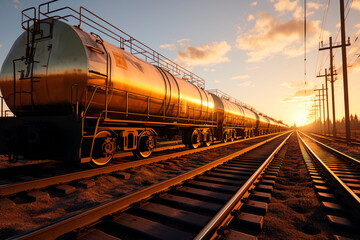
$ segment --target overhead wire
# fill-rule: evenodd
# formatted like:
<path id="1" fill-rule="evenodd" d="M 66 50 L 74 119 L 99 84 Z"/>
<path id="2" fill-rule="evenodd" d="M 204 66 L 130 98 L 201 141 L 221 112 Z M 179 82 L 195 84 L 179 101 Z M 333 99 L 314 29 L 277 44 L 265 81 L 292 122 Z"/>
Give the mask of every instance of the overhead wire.
<path id="1" fill-rule="evenodd" d="M 323 36 L 326 25 L 327 18 L 330 4 L 330 0 L 326 0 L 323 17 L 321 26 L 321 30 L 319 36 L 319 42 L 323 42 Z M 321 54 L 322 56 L 320 61 L 319 61 L 319 57 L 320 51 L 317 52 L 316 62 L 315 71 L 315 76 L 317 73 L 318 67 L 320 62 L 319 73 L 322 70 L 323 66 L 324 63 L 327 59 L 326 58 L 324 62 L 324 55 L 325 54 Z"/>
<path id="2" fill-rule="evenodd" d="M 357 51 L 360 49 L 360 45 L 355 43 L 358 41 L 358 40 L 360 36 L 360 31 L 357 32 L 359 33 L 354 33 L 353 39 L 354 39 L 351 45 L 351 46 L 347 52 L 347 57 L 351 59 L 352 60 L 348 62 L 352 62 L 349 65 L 350 67 L 354 65 L 359 58 L 360 56 L 360 52 Z M 350 57 L 350 53 L 351 51 L 356 45 L 357 49 L 358 50 L 355 50 L 353 55 L 354 56 Z M 348 15 L 353 3 L 353 0 L 352 1 L 349 10 L 346 15 L 346 16 Z"/>
<path id="3" fill-rule="evenodd" d="M 352 5 L 353 1 L 354 0 L 351 0 L 351 2 L 351 4 L 349 5 L 349 2 L 350 0 L 348 0 L 347 1 L 345 5 L 345 11 L 347 11 L 345 15 L 345 22 L 346 20 Z M 335 42 L 337 42 L 340 32 L 341 28 L 339 28 L 335 39 Z M 338 50 L 338 48 L 335 48 L 334 55 L 333 53 L 334 59 Z M 351 7 L 349 7 L 347 10 L 348 5 L 349 6 Z"/>

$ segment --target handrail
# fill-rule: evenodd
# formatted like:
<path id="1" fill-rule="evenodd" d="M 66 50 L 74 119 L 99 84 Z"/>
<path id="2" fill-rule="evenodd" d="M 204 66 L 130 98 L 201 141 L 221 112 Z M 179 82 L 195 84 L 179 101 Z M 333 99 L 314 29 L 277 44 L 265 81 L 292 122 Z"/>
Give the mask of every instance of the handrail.
<path id="1" fill-rule="evenodd" d="M 76 84 L 73 84 L 71 87 L 71 100 L 70 102 L 73 108 L 74 103 L 73 102 L 73 90 L 74 86 L 76 90 L 75 92 L 76 94 L 75 101 L 76 99 L 75 104 L 75 111 L 76 119 L 78 119 L 79 113 L 79 106 L 78 91 L 78 86 L 80 85 Z M 74 112 L 74 109 L 73 110 Z"/>
<path id="2" fill-rule="evenodd" d="M 1 117 L 5 116 L 4 115 L 4 97 L 2 96 L 0 96 L 1 102 Z"/>
<path id="3" fill-rule="evenodd" d="M 52 3 L 57 2 L 54 0 L 39 5 L 38 10 L 38 19 L 40 22 L 42 15 L 48 18 L 61 11 L 68 10 L 73 13 L 66 15 L 66 18 L 71 17 L 75 18 L 78 22 L 78 27 L 85 25 L 100 32 L 110 38 L 118 42 L 120 48 L 128 50 L 131 54 L 141 56 L 146 61 L 152 64 L 154 64 L 165 69 L 176 76 L 182 75 L 182 78 L 191 83 L 205 90 L 205 80 L 174 62 L 138 40 L 123 31 L 109 22 L 84 7 L 80 7 L 79 12 L 69 7 L 64 7 L 53 10 L 50 9 Z M 57 16 L 60 18 L 65 18 L 64 16 Z M 46 9 L 42 9 L 46 6 Z"/>
<path id="4" fill-rule="evenodd" d="M 216 95 L 219 97 L 227 100 L 241 106 L 253 111 L 258 114 L 260 113 L 253 107 L 233 97 L 218 89 L 209 89 L 207 91 Z"/>
<path id="5" fill-rule="evenodd" d="M 180 106 L 187 106 L 188 117 L 187 120 L 196 122 L 198 121 L 205 122 L 213 122 L 217 121 L 217 116 L 215 120 L 213 115 L 217 112 L 214 111 L 209 111 L 208 117 L 204 120 L 199 119 L 197 120 L 195 118 L 195 111 L 200 111 L 201 108 L 196 107 L 183 104 L 180 104 Z M 128 96 L 131 95 L 148 99 L 148 103 L 153 100 L 160 102 L 164 102 L 164 99 L 149 96 L 142 94 L 115 88 L 109 86 L 108 88 L 110 92 L 118 92 L 122 93 L 126 95 L 126 106 L 128 105 Z M 98 85 L 88 85 L 87 88 L 94 88 L 89 99 L 90 100 L 85 99 L 85 108 L 82 117 L 84 118 L 88 117 L 87 113 L 96 94 L 100 89 L 106 89 L 106 86 Z M 150 113 L 144 114 L 150 117 L 160 117 L 170 119 L 175 119 L 186 120 L 183 118 L 166 116 L 166 111 L 164 110 L 163 115 L 150 115 Z M 128 112 L 128 108 L 126 107 L 126 112 L 103 110 L 109 113 L 117 113 L 129 115 L 144 115 L 140 113 L 133 113 Z M 170 101 L 170 104 L 179 104 L 179 101 Z M 163 103 L 164 109 L 167 105 Z"/>

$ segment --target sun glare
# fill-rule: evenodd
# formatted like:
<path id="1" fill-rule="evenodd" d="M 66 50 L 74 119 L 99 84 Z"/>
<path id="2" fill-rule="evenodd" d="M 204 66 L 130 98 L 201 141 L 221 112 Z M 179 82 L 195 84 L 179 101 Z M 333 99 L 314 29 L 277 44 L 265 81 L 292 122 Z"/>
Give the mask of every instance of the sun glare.
<path id="1" fill-rule="evenodd" d="M 294 118 L 293 120 L 297 127 L 298 126 L 302 126 L 307 124 L 307 119 L 308 121 L 307 116 L 308 114 L 304 111 L 300 111 L 295 113 L 294 114 Z"/>

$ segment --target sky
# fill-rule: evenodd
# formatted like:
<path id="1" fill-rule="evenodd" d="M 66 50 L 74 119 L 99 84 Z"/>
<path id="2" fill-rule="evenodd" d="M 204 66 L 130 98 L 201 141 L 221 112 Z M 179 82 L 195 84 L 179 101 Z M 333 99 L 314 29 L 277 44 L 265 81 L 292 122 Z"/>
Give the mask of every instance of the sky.
<path id="1" fill-rule="evenodd" d="M 319 51 L 319 42 L 323 41 L 324 45 L 329 44 L 329 35 L 340 42 L 340 18 L 339 1 L 321 0 L 307 0 L 306 76 L 305 78 L 304 47 L 304 0 L 185 0 L 181 1 L 169 0 L 104 0 L 100 1 L 90 0 L 60 0 L 53 5 L 56 7 L 69 6 L 75 9 L 83 6 L 99 15 L 121 29 L 165 56 L 205 79 L 206 89 L 219 89 L 236 98 L 252 106 L 261 112 L 290 125 L 302 125 L 312 120 L 311 115 L 315 88 L 321 88 L 325 78 L 317 78 L 318 73 L 324 74 L 324 69 L 329 67 L 329 51 Z M 357 38 L 360 33 L 360 0 L 345 0 L 347 4 L 346 33 L 352 44 L 347 48 L 349 84 L 350 114 L 360 114 L 360 56 L 360 42 Z M 39 0 L 0 0 L 0 64 L 2 64 L 14 41 L 21 33 L 21 10 L 47 2 Z M 334 59 L 335 67 L 338 73 L 338 79 L 335 83 L 336 118 L 341 119 L 344 115 L 344 105 L 341 57 L 341 49 L 336 49 Z"/>

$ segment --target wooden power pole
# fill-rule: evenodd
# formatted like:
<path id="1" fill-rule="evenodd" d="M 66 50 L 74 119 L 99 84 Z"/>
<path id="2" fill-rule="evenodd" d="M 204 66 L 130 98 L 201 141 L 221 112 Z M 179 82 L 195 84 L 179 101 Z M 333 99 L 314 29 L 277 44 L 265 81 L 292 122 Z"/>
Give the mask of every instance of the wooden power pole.
<path id="1" fill-rule="evenodd" d="M 320 43 L 320 46 L 319 51 L 326 50 L 330 49 L 330 68 L 331 84 L 332 100 L 332 104 L 333 122 L 333 136 L 336 136 L 336 123 L 335 108 L 334 83 L 334 75 L 337 75 L 335 74 L 334 73 L 333 56 L 333 52 L 332 49 L 342 47 L 342 44 L 338 45 L 332 45 L 332 37 L 329 37 L 329 46 L 323 46 L 323 42 Z M 350 46 L 350 43 L 347 43 L 346 46 Z"/>
<path id="2" fill-rule="evenodd" d="M 325 74 L 323 75 L 320 74 L 316 76 L 319 77 L 325 77 L 325 91 L 326 107 L 327 116 L 326 120 L 328 128 L 327 133 L 330 135 L 331 134 L 330 129 L 330 124 L 329 111 L 328 90 L 328 85 L 327 83 L 328 79 L 328 75 L 326 67 L 325 70 Z"/>
<path id="3" fill-rule="evenodd" d="M 318 94 L 315 96 L 315 103 L 318 102 L 318 104 L 316 104 L 319 108 L 318 114 L 319 112 L 319 117 L 320 121 L 319 122 L 320 132 L 324 131 L 323 132 L 325 135 L 325 110 L 324 97 L 323 93 L 324 91 L 324 87 L 323 87 L 319 89 L 314 89 L 314 91 L 318 91 Z M 323 102 L 323 117 L 320 115 L 322 115 L 322 111 L 321 106 Z M 322 118 L 324 120 L 324 124 L 322 127 Z M 316 98 L 317 96 L 318 98 L 317 100 Z"/>
<path id="4" fill-rule="evenodd" d="M 349 104 L 348 87 L 347 66 L 346 46 L 350 46 L 350 38 L 348 39 L 348 43 L 346 43 L 345 28 L 344 0 L 340 0 L 340 10 L 341 30 L 341 40 L 342 56 L 343 78 L 344 94 L 345 114 L 345 120 L 346 136 L 346 140 L 349 145 L 351 141 L 350 129 Z"/>

